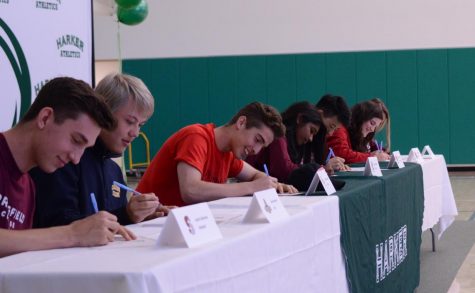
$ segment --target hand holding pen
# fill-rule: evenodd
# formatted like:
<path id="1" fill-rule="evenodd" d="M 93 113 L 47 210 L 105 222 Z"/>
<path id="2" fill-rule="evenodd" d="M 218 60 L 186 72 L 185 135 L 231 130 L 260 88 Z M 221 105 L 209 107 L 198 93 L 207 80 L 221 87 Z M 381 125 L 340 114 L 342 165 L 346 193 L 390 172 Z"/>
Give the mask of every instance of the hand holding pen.
<path id="1" fill-rule="evenodd" d="M 153 193 L 141 193 L 119 182 L 113 181 L 113 184 L 124 190 L 130 191 L 133 195 L 127 204 L 126 208 L 127 214 L 132 223 L 136 223 L 140 222 L 146 219 L 150 219 L 166 215 L 168 212 L 169 208 L 162 205 L 159 201 L 157 196 Z"/>

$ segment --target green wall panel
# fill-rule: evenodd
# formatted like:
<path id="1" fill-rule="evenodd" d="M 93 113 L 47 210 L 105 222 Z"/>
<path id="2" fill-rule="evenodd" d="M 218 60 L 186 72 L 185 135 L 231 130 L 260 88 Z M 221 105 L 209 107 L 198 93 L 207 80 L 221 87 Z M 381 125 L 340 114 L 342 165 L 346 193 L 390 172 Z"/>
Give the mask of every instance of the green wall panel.
<path id="1" fill-rule="evenodd" d="M 266 58 L 263 56 L 248 56 L 244 57 L 237 57 L 237 78 L 238 82 L 237 89 L 237 102 L 236 104 L 238 109 L 251 102 L 258 101 L 267 102 L 266 81 Z"/>
<path id="2" fill-rule="evenodd" d="M 267 76 L 266 80 L 267 90 L 267 102 L 275 107 L 280 111 L 284 110 L 292 103 L 296 101 L 296 79 L 295 56 L 291 55 L 277 55 L 267 57 L 266 64 L 266 68 Z"/>
<path id="3" fill-rule="evenodd" d="M 422 148 L 425 144 L 429 144 L 434 152 L 447 154 L 447 159 L 450 160 L 449 133 L 449 120 L 448 75 L 447 50 L 426 50 L 417 52 L 418 68 L 418 92 L 419 126 L 419 147 Z"/>
<path id="4" fill-rule="evenodd" d="M 472 113 L 475 108 L 475 48 L 463 49 L 417 50 L 377 52 L 363 52 L 249 56 L 139 60 L 124 60 L 124 71 L 142 78 L 157 99 L 156 112 L 143 129 L 151 140 L 152 157 L 167 137 L 183 126 L 192 123 L 214 122 L 219 125 L 228 121 L 239 108 L 252 101 L 257 100 L 271 104 L 281 111 L 295 101 L 308 100 L 314 104 L 325 92 L 344 96 L 350 105 L 374 97 L 379 97 L 385 101 L 391 113 L 392 123 L 392 149 L 407 153 L 411 147 L 430 144 L 435 152 L 444 154 L 448 163 L 457 164 L 475 164 L 475 155 L 468 147 L 475 139 L 475 132 L 468 131 L 475 123 L 475 117 Z M 138 157 L 142 157 L 141 148 L 137 147 Z M 379 134 L 378 139 L 384 139 L 384 134 Z"/>
<path id="5" fill-rule="evenodd" d="M 151 150 L 152 156 L 157 152 L 161 145 L 170 135 L 174 133 L 179 126 L 183 125 L 180 119 L 180 107 L 178 102 L 180 95 L 179 68 L 179 64 L 178 60 L 170 59 L 165 59 L 161 60 L 151 60 L 153 82 L 148 84 L 149 88 L 153 94 L 156 100 L 154 115 L 144 127 L 143 130 L 149 138 L 151 145 Z"/>
<path id="6" fill-rule="evenodd" d="M 417 66 L 416 53 L 413 51 L 396 51 L 387 53 L 387 107 L 389 108 L 391 116 L 391 124 L 392 150 L 400 150 L 401 154 L 407 154 L 411 148 L 419 145 L 418 129 L 419 125 L 418 120 L 417 87 Z"/>
<path id="7" fill-rule="evenodd" d="M 180 71 L 180 95 L 179 102 L 180 110 L 181 126 L 197 123 L 205 123 L 209 121 L 209 116 L 210 106 L 208 98 L 209 79 L 208 78 L 208 58 L 190 58 L 188 59 L 183 59 L 179 61 Z"/>
<path id="8" fill-rule="evenodd" d="M 219 125 L 226 123 L 235 113 L 237 108 L 236 104 L 237 92 L 237 67 L 236 58 L 230 57 L 226 57 L 222 58 L 211 58 L 209 61 L 209 102 L 210 108 L 209 115 L 210 121 Z"/>
<path id="9" fill-rule="evenodd" d="M 315 104 L 319 99 L 322 96 L 327 92 L 326 87 L 326 80 L 325 55 L 321 54 L 305 54 L 296 56 L 296 71 L 297 101 L 307 100 Z"/>
<path id="10" fill-rule="evenodd" d="M 352 105 L 357 102 L 356 97 L 356 59 L 354 53 L 333 53 L 326 56 L 326 92 L 345 97 L 347 102 Z"/>
<path id="11" fill-rule="evenodd" d="M 449 50 L 448 54 L 449 66 L 449 108 L 448 110 L 450 118 L 450 149 L 451 153 L 449 162 L 455 164 L 475 164 L 475 153 L 472 146 L 475 141 L 475 133 L 474 129 L 475 123 L 475 76 L 474 72 L 475 68 L 475 49 L 457 49 L 455 50 Z"/>
<path id="12" fill-rule="evenodd" d="M 387 84 L 386 75 L 387 71 L 386 66 L 386 52 L 370 52 L 368 53 L 362 53 L 356 54 L 356 100 L 359 102 L 377 97 L 385 101 L 387 96 Z"/>

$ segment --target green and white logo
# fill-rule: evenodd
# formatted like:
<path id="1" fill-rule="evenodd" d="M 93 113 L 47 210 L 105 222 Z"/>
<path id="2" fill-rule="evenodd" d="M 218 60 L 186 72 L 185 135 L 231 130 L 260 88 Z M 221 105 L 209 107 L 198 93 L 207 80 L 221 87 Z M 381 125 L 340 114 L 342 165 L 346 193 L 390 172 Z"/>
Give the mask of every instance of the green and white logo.
<path id="1" fill-rule="evenodd" d="M 60 52 L 60 56 L 62 57 L 71 58 L 81 58 L 81 54 L 84 50 L 84 43 L 79 37 L 72 35 L 67 34 L 69 35 L 64 35 L 60 37 L 56 40 L 57 48 Z M 66 50 L 65 46 L 66 47 L 75 47 L 71 50 Z"/>
<path id="2" fill-rule="evenodd" d="M 0 76 L 2 87 L 2 91 L 8 93 L 17 93 L 12 96 L 3 96 L 0 100 L 0 130 L 7 129 L 16 124 L 19 120 L 26 112 L 31 104 L 32 100 L 30 75 L 27 61 L 20 44 L 13 32 L 1 17 L 0 20 Z"/>

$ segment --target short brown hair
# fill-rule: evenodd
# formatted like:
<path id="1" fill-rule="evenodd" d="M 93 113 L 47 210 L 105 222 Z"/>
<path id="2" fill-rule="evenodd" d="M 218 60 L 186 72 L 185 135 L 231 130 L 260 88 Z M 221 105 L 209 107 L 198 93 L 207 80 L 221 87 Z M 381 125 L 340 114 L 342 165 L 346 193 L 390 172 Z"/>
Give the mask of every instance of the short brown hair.
<path id="1" fill-rule="evenodd" d="M 102 128 L 108 130 L 113 130 L 115 127 L 115 119 L 107 106 L 101 97 L 96 94 L 90 86 L 83 81 L 68 77 L 59 77 L 53 79 L 44 85 L 36 98 L 20 122 L 21 123 L 27 122 L 33 120 L 44 107 L 51 107 L 54 111 L 55 123 L 60 124 L 67 119 L 77 119 L 80 114 L 86 114 Z"/>
<path id="2" fill-rule="evenodd" d="M 272 130 L 275 138 L 284 136 L 285 132 L 285 127 L 282 121 L 282 118 L 280 114 L 274 107 L 258 102 L 253 102 L 240 109 L 238 112 L 227 124 L 228 126 L 233 124 L 237 121 L 239 117 L 244 116 L 246 117 L 246 127 L 247 129 L 252 127 L 261 128 L 262 124 L 268 127 Z"/>

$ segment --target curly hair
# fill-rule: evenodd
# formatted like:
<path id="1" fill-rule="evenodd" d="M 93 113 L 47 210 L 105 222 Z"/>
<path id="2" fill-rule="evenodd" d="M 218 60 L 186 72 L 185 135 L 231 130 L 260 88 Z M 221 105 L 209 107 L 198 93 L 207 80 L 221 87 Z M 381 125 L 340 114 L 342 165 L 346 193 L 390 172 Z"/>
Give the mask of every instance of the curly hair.
<path id="1" fill-rule="evenodd" d="M 285 132 L 285 126 L 283 123 L 282 118 L 279 112 L 273 107 L 269 105 L 264 104 L 260 102 L 253 102 L 241 108 L 238 112 L 226 125 L 229 126 L 233 124 L 242 116 L 246 116 L 246 128 L 248 129 L 253 127 L 260 128 L 264 125 L 270 128 L 273 132 L 275 139 L 284 136 Z"/>

